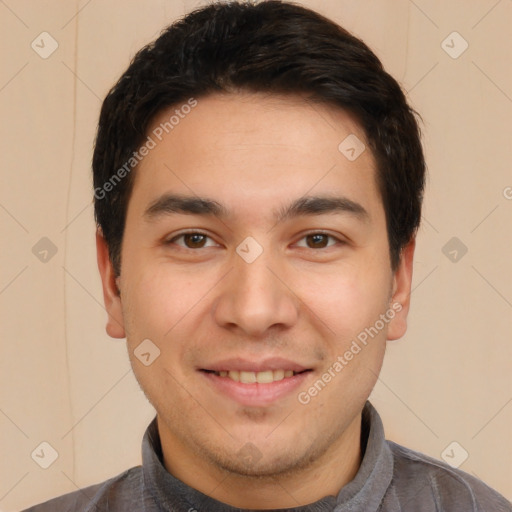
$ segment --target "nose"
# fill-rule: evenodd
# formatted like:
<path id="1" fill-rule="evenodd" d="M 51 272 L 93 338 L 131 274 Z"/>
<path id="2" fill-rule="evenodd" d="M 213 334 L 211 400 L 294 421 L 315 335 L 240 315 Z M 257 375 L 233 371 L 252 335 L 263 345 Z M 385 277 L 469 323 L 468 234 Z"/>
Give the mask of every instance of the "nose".
<path id="1" fill-rule="evenodd" d="M 259 338 L 264 337 L 269 329 L 285 329 L 294 325 L 298 320 L 299 301 L 290 288 L 283 273 L 278 270 L 278 266 L 264 251 L 254 262 L 248 263 L 235 254 L 234 267 L 223 281 L 214 305 L 214 318 L 218 325 L 233 330 L 240 329 L 246 337 Z"/>

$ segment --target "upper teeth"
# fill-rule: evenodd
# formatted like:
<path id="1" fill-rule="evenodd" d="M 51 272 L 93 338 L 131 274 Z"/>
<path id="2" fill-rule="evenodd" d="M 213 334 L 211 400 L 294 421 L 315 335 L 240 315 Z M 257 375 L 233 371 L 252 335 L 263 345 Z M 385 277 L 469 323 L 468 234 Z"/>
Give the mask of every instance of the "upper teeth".
<path id="1" fill-rule="evenodd" d="M 245 371 L 225 371 L 215 372 L 222 377 L 228 377 L 235 381 L 248 384 L 251 383 L 270 383 L 276 381 L 282 380 L 283 378 L 292 377 L 294 373 L 292 370 L 268 370 L 266 371 L 257 372 Z"/>

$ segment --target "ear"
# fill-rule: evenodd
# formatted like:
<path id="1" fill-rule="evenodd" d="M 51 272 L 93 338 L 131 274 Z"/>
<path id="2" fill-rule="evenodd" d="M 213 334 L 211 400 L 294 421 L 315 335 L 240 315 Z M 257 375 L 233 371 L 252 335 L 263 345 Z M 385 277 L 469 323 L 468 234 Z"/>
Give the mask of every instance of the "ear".
<path id="1" fill-rule="evenodd" d="M 390 307 L 395 311 L 395 316 L 389 323 L 387 335 L 387 340 L 396 340 L 402 337 L 405 333 L 407 329 L 407 318 L 409 310 L 413 267 L 413 259 L 415 247 L 415 238 L 413 237 L 407 245 L 402 250 L 399 264 L 393 275 L 393 282 L 391 303 Z"/>
<path id="2" fill-rule="evenodd" d="M 121 298 L 118 289 L 117 282 L 112 264 L 108 252 L 108 246 L 104 238 L 100 229 L 98 227 L 96 235 L 97 261 L 102 283 L 104 301 L 106 310 L 108 314 L 108 318 L 106 326 L 106 331 L 108 335 L 114 338 L 122 338 L 126 337 L 123 318 Z"/>

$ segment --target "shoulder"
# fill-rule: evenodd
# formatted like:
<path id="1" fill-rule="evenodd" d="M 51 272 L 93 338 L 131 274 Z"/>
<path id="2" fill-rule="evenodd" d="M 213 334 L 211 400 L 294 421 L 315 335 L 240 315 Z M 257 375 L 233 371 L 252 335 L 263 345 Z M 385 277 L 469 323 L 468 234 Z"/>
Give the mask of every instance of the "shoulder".
<path id="1" fill-rule="evenodd" d="M 97 512 L 97 510 L 130 510 L 132 506 L 137 506 L 137 500 L 143 496 L 142 489 L 143 484 L 142 469 L 141 465 L 127 470 L 120 474 L 108 480 L 49 500 L 26 509 L 21 512 Z"/>
<path id="2" fill-rule="evenodd" d="M 491 510 L 498 512 L 512 512 L 512 504 L 497 492 L 475 477 L 459 469 L 454 468 L 443 462 L 392 442 L 387 441 L 393 455 L 394 468 L 393 473 L 393 485 L 395 494 L 400 502 L 409 501 L 417 505 L 417 510 L 423 510 L 420 504 L 427 503 L 431 506 L 437 506 L 431 510 L 442 510 L 448 512 L 485 512 Z"/>

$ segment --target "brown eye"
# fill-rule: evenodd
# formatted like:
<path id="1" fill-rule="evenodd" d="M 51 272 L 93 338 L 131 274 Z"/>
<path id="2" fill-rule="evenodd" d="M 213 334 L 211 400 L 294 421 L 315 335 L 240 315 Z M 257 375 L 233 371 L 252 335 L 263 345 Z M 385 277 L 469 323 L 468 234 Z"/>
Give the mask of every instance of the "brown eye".
<path id="1" fill-rule="evenodd" d="M 203 247 L 205 242 L 207 238 L 206 236 L 198 233 L 194 233 L 190 234 L 187 234 L 183 235 L 183 237 L 185 244 L 188 248 L 199 248 Z"/>
<path id="2" fill-rule="evenodd" d="M 214 241 L 208 236 L 202 233 L 198 232 L 192 232 L 188 233 L 183 233 L 176 236 L 167 242 L 167 244 L 174 244 L 186 249 L 199 249 L 214 246 L 216 245 Z"/>
<path id="3" fill-rule="evenodd" d="M 312 234 L 305 237 L 306 238 L 308 247 L 313 248 L 323 248 L 327 247 L 329 238 L 330 238 L 329 235 L 318 233 L 316 234 Z"/>
<path id="4" fill-rule="evenodd" d="M 320 232 L 315 233 L 311 233 L 306 235 L 296 244 L 297 246 L 309 249 L 323 249 L 337 244 L 339 245 L 345 243 L 339 239 L 332 235 L 326 233 Z"/>

